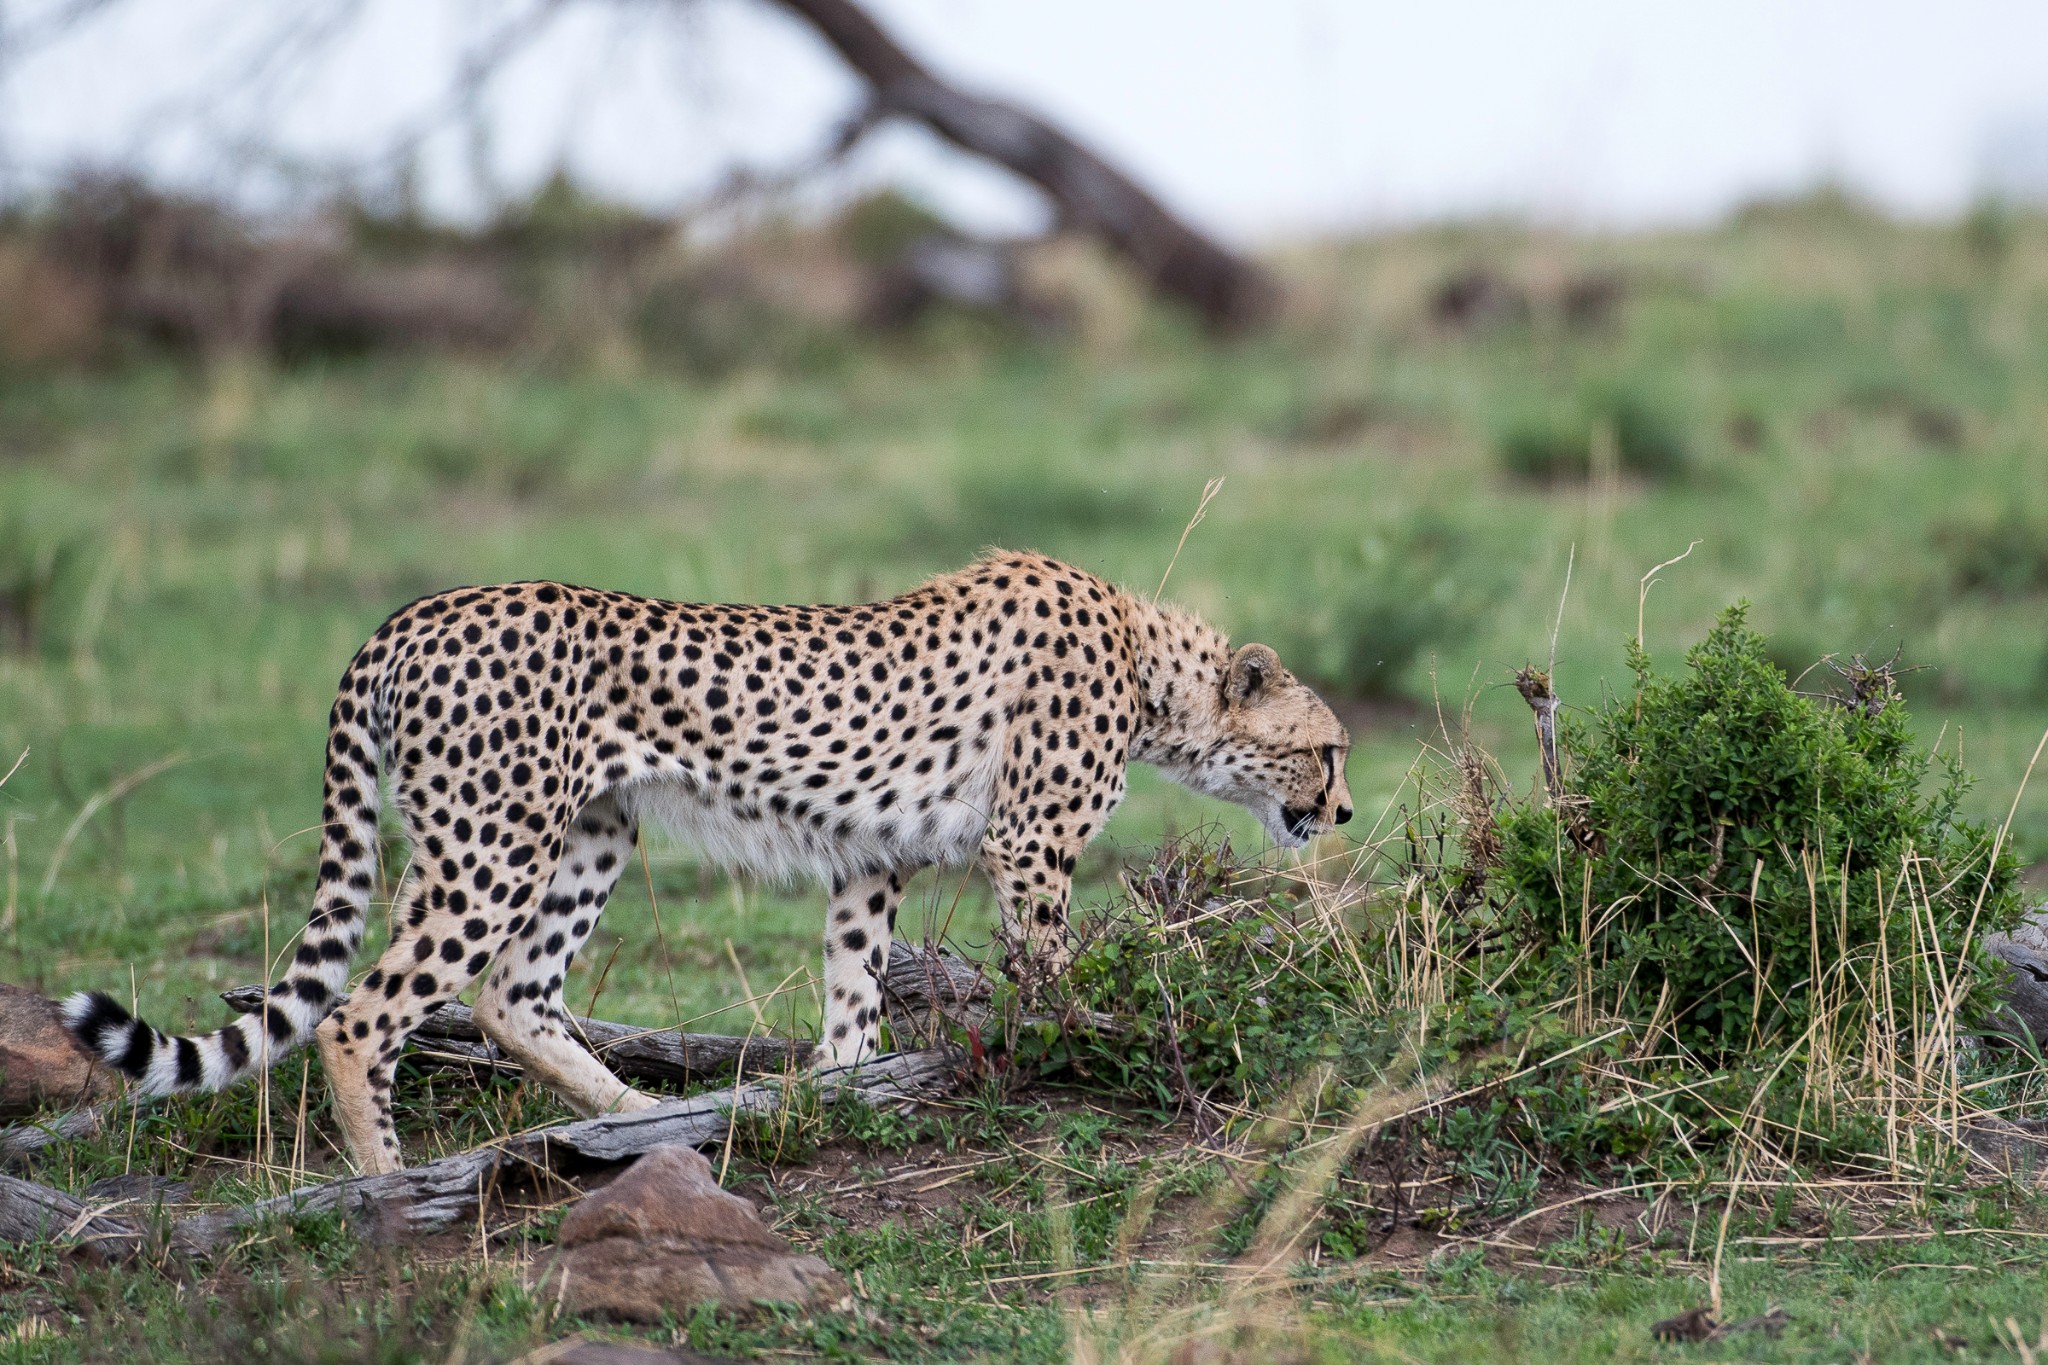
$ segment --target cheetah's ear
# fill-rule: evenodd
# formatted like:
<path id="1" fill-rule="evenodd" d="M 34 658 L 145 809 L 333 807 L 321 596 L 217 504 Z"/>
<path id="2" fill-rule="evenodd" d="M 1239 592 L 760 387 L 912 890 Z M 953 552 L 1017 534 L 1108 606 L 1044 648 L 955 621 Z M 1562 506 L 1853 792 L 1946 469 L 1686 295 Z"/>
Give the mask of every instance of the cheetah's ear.
<path id="1" fill-rule="evenodd" d="M 1271 685 L 1283 670 L 1277 655 L 1269 646 L 1254 643 L 1243 646 L 1234 653 L 1228 666 L 1224 683 L 1224 698 L 1227 705 L 1233 707 L 1245 705 L 1259 698 Z"/>

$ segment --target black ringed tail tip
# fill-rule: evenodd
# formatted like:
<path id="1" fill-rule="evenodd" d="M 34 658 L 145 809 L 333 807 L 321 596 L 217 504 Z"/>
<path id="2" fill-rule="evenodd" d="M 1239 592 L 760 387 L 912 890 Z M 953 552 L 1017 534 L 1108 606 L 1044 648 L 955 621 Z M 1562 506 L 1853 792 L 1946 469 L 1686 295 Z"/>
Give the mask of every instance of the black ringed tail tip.
<path id="1" fill-rule="evenodd" d="M 72 995 L 59 1009 L 67 1030 L 82 1049 L 130 1078 L 139 1079 L 147 1072 L 155 1047 L 154 1031 L 103 991 Z"/>

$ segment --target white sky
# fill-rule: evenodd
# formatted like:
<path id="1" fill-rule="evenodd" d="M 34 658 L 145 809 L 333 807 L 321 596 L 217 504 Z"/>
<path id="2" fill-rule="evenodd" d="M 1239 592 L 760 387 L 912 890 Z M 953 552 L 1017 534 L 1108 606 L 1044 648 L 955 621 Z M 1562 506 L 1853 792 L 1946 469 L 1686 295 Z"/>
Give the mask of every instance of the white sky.
<path id="1" fill-rule="evenodd" d="M 1227 237 L 1252 241 L 1348 226 L 1499 212 L 1614 225 L 1699 220 L 1752 196 L 1835 177 L 1908 214 L 1953 212 L 1983 186 L 1988 145 L 2048 156 L 2048 19 L 2043 0 L 1550 0 L 868 0 L 903 41 L 957 83 L 1022 100 L 1105 151 L 1184 211 Z M 220 147 L 250 139 L 312 163 L 365 156 L 430 111 L 464 48 L 533 0 L 128 0 L 111 13 L 0 72 L 0 173 L 34 181 L 70 163 L 140 161 L 174 178 L 220 180 Z M 766 0 L 604 0 L 571 8 L 494 85 L 488 159 L 498 185 L 516 190 L 566 161 L 594 186 L 658 207 L 690 203 L 735 163 L 778 171 L 818 145 L 859 94 L 836 58 Z M 1037 222 L 1034 196 L 907 129 L 872 139 L 840 182 L 899 181 L 973 226 L 1017 230 Z M 449 127 L 426 142 L 421 165 L 429 202 L 456 213 L 481 205 L 471 139 Z M 318 63 L 281 62 L 252 78 L 252 56 L 284 16 L 338 14 L 357 11 Z M 59 0 L 0 0 L 9 25 L 29 28 Z"/>

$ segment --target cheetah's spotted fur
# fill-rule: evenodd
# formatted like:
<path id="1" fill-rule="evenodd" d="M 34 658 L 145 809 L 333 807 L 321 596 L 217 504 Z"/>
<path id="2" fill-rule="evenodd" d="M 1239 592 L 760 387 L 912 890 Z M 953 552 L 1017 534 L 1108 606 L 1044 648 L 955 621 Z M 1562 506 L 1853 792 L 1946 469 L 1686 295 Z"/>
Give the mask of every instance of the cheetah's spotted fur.
<path id="1" fill-rule="evenodd" d="M 1199 621 L 1039 555 L 998 553 L 892 600 L 865 606 L 702 606 L 538 582 L 453 591 L 415 601 L 384 624 L 347 667 L 330 720 L 318 885 L 308 926 L 290 969 L 263 1010 L 204 1037 L 166 1037 L 100 994 L 73 996 L 64 1006 L 73 1034 L 147 1093 L 220 1089 L 315 1035 L 355 1161 L 368 1172 L 400 1166 L 390 1101 L 395 1058 L 419 1019 L 483 976 L 476 1019 L 503 1049 L 585 1115 L 648 1106 L 574 1039 L 560 997 L 569 962 L 596 922 L 646 817 L 675 826 L 722 866 L 763 875 L 811 874 L 829 885 L 822 1061 L 849 1064 L 877 1048 L 882 967 L 905 881 L 919 868 L 978 860 L 1033 951 L 1061 957 L 1074 862 L 1124 795 L 1127 760 L 1149 762 L 1189 787 L 1250 806 L 1276 841 L 1293 845 L 1351 815 L 1342 771 L 1349 738 L 1328 708 L 1261 644 L 1236 649 Z M 390 947 L 339 1007 L 374 889 L 380 767 L 412 844 L 413 860 L 394 907 Z"/>

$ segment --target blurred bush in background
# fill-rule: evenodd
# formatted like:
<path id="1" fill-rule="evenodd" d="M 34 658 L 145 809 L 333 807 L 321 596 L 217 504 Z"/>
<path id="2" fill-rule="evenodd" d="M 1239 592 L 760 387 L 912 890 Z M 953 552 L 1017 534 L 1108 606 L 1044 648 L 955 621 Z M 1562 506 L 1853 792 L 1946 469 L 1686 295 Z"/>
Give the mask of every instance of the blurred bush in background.
<path id="1" fill-rule="evenodd" d="M 1582 480 L 1598 472 L 1603 462 L 1618 472 L 1651 480 L 1673 480 L 1686 475 L 1691 457 L 1682 425 L 1669 408 L 1641 386 L 1615 381 L 1588 383 L 1572 394 L 1535 403 L 1513 415 L 1497 440 L 1502 467 L 1513 475 L 1543 482 Z"/>
<path id="2" fill-rule="evenodd" d="M 1385 698 L 1414 686 L 1413 669 L 1418 661 L 1465 645 L 1505 587 L 1503 562 L 1473 554 L 1472 538 L 1444 515 L 1427 511 L 1385 519 L 1359 536 L 1330 549 L 1304 549 L 1311 566 L 1299 589 L 1282 601 L 1268 601 L 1257 611 L 1254 634 L 1274 644 L 1294 672 L 1320 687 L 1346 697 Z M 1464 678 L 1452 680 L 1453 690 L 1463 690 Z"/>

